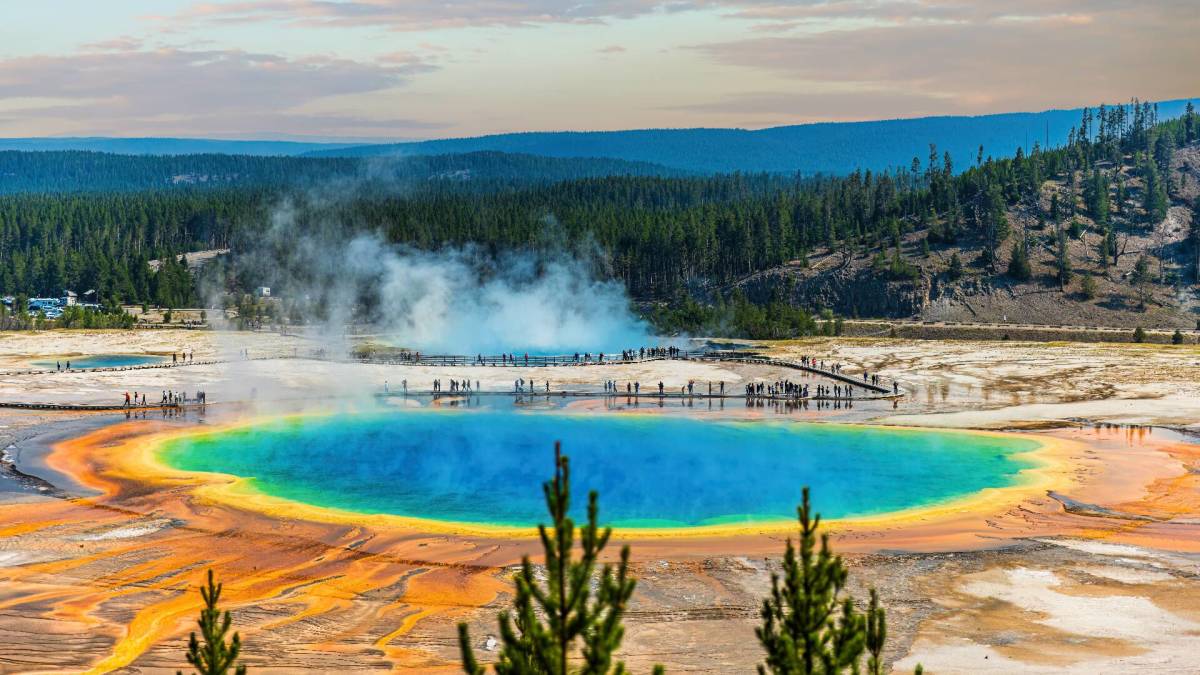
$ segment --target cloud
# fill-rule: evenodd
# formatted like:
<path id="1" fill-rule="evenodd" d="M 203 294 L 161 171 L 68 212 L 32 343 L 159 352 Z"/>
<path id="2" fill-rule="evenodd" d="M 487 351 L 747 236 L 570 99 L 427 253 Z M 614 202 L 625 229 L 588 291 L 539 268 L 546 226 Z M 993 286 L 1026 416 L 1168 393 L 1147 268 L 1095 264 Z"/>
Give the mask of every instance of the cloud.
<path id="1" fill-rule="evenodd" d="M 139 38 L 131 36 L 122 36 L 109 40 L 101 41 L 87 44 L 83 46 L 84 50 L 92 52 L 123 51 L 134 51 L 142 48 L 144 44 L 143 40 Z"/>
<path id="2" fill-rule="evenodd" d="M 610 54 L 623 53 L 627 51 L 625 47 L 618 45 L 610 45 L 597 50 L 597 53 L 606 54 Z"/>
<path id="3" fill-rule="evenodd" d="M 573 2 L 558 0 L 235 0 L 198 2 L 185 8 L 175 19 L 230 24 L 266 22 L 305 27 L 385 27 L 392 30 L 411 31 L 441 28 L 493 26 L 522 26 L 564 23 L 596 23 L 660 13 L 709 10 L 730 18 L 797 25 L 802 22 L 817 20 L 854 20 L 893 23 L 946 22 L 969 23 L 1010 18 L 1069 17 L 1076 21 L 1088 21 L 1092 11 L 1141 7 L 1144 3 L 1133 0 L 898 0 L 582 0 Z M 1161 0 L 1155 3 L 1186 9 L 1191 0 Z"/>
<path id="4" fill-rule="evenodd" d="M 1200 63 L 1200 16 L 1188 2 L 1134 3 L 1111 0 L 1087 3 L 1076 0 L 1020 0 L 1004 3 L 979 3 L 949 0 L 926 0 L 904 3 L 920 10 L 901 19 L 891 20 L 895 3 L 875 3 L 851 0 L 774 8 L 758 2 L 743 9 L 757 17 L 791 21 L 807 12 L 829 13 L 840 8 L 858 19 L 875 18 L 867 24 L 812 32 L 755 37 L 692 47 L 721 64 L 758 70 L 797 83 L 781 87 L 807 104 L 821 107 L 824 119 L 879 118 L 901 114 L 891 108 L 898 104 L 916 114 L 990 112 L 1125 100 L 1135 95 L 1145 98 L 1170 98 L 1196 94 L 1197 80 L 1186 64 Z M 787 94 L 757 101 L 764 109 L 787 100 Z M 737 103 L 719 100 L 709 105 L 729 106 Z M 802 106 L 794 114 L 808 115 Z M 816 93 L 829 99 L 819 102 Z M 838 99 L 846 106 L 839 112 Z"/>
<path id="5" fill-rule="evenodd" d="M 359 115 L 315 114 L 304 106 L 332 97 L 367 93 L 399 87 L 415 76 L 435 69 L 414 55 L 394 54 L 376 64 L 329 57 L 286 58 L 278 55 L 232 50 L 157 50 L 94 51 L 60 56 L 30 56 L 0 60 L 0 100 L 43 99 L 54 103 L 23 109 L 45 129 L 47 118 L 61 120 L 65 130 L 75 130 L 83 122 L 89 132 L 104 133 L 136 130 L 141 133 L 164 130 L 175 134 L 187 129 L 193 135 L 221 130 L 352 135 L 361 130 L 399 130 L 430 127 L 412 120 L 376 120 Z"/>
<path id="6" fill-rule="evenodd" d="M 747 126 L 758 126 L 750 123 L 756 120 L 769 125 L 786 123 L 798 119 L 809 121 L 838 121 L 885 117 L 916 117 L 937 114 L 970 113 L 969 109 L 958 102 L 944 97 L 912 92 L 881 90 L 855 91 L 759 92 L 725 96 L 713 101 L 673 106 L 666 109 L 704 115 L 713 114 L 725 117 L 735 115 L 745 119 Z M 873 116 L 863 111 L 877 111 Z"/>
<path id="7" fill-rule="evenodd" d="M 595 23 L 615 18 L 629 18 L 655 12 L 666 12 L 712 5 L 708 0 L 584 0 L 580 2 L 564 2 L 560 0 L 345 0 L 243 0 L 232 2 L 205 2 L 192 5 L 179 14 L 181 19 L 226 23 L 272 22 L 309 27 L 363 27 L 382 26 L 394 30 L 408 31 L 475 26 L 522 26 L 557 23 Z"/>

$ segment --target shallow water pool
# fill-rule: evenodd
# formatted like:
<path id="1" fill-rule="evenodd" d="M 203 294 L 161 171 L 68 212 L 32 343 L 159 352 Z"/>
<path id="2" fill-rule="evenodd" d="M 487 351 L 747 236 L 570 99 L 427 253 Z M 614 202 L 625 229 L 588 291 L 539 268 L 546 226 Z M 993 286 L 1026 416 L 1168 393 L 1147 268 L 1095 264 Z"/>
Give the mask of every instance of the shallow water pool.
<path id="1" fill-rule="evenodd" d="M 1031 439 L 946 431 L 760 421 L 722 421 L 658 415 L 537 413 L 489 410 L 485 411 L 410 411 L 363 415 L 289 418 L 258 426 L 176 439 L 164 445 L 160 456 L 167 464 L 183 470 L 225 473 L 250 478 L 258 491 L 296 501 L 364 513 L 384 513 L 443 521 L 499 525 L 532 525 L 546 520 L 541 484 L 553 473 L 553 442 L 560 439 L 571 460 L 576 511 L 581 518 L 588 490 L 599 490 L 602 522 L 616 526 L 674 528 L 793 519 L 803 485 L 811 486 L 815 505 L 826 518 L 876 514 L 938 503 L 988 488 L 1012 485 L 1033 461 L 1019 455 L 1039 446 Z"/>

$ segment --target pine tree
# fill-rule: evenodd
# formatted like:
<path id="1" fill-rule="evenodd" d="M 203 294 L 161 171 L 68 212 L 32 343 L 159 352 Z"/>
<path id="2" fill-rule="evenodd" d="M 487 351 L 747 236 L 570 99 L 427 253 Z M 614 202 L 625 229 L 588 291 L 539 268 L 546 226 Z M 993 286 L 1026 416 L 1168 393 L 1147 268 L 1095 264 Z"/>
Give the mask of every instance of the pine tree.
<path id="1" fill-rule="evenodd" d="M 874 589 L 870 589 L 870 602 L 866 616 L 866 645 L 868 653 L 867 668 L 868 675 L 883 675 L 884 667 L 882 652 L 886 639 L 887 634 L 885 610 L 879 605 L 878 592 Z"/>
<path id="2" fill-rule="evenodd" d="M 1188 244 L 1191 249 L 1193 261 L 1193 271 L 1196 282 L 1200 284 L 1200 198 L 1194 200 L 1187 240 Z"/>
<path id="3" fill-rule="evenodd" d="M 953 253 L 947 271 L 949 278 L 953 280 L 959 279 L 963 273 L 963 267 L 959 254 Z"/>
<path id="4" fill-rule="evenodd" d="M 205 606 L 201 611 L 198 622 L 203 640 L 202 646 L 195 632 L 190 635 L 187 657 L 187 661 L 197 670 L 199 675 L 225 675 L 231 672 L 240 675 L 246 674 L 246 666 L 236 663 L 241 649 L 240 635 L 235 632 L 227 645 L 225 641 L 233 620 L 227 610 L 222 617 L 218 604 L 223 585 L 215 584 L 212 570 L 210 568 L 207 579 L 207 588 L 200 589 Z"/>
<path id="5" fill-rule="evenodd" d="M 1168 201 L 1165 187 L 1157 169 L 1152 163 L 1147 163 L 1143 169 L 1146 180 L 1143 205 L 1147 222 L 1154 225 L 1160 224 L 1167 214 Z"/>
<path id="6" fill-rule="evenodd" d="M 541 524 L 538 528 L 545 554 L 545 583 L 539 582 L 531 561 L 527 555 L 515 580 L 516 590 L 512 611 L 501 611 L 499 618 L 502 647 L 494 670 L 501 675 L 566 675 L 569 671 L 568 663 L 577 648 L 583 661 L 577 673 L 589 675 L 626 672 L 622 662 L 612 663 L 624 634 L 622 619 L 636 582 L 628 576 L 629 546 L 623 547 L 619 566 L 604 565 L 594 591 L 592 585 L 597 560 L 610 538 L 611 528 L 600 529 L 597 524 L 598 496 L 594 491 L 589 494 L 587 525 L 580 530 L 580 558 L 574 559 L 575 524 L 568 514 L 570 507 L 570 475 L 568 458 L 562 455 L 560 443 L 555 443 L 555 477 L 543 485 L 546 503 L 553 521 L 552 530 Z M 473 675 L 480 675 L 486 671 L 475 659 L 467 623 L 459 624 L 459 639 L 464 670 Z"/>
<path id="7" fill-rule="evenodd" d="M 848 572 L 841 558 L 833 553 L 826 534 L 821 534 L 819 550 L 817 532 L 821 516 L 813 514 L 809 500 L 809 489 L 804 487 L 798 513 L 800 526 L 799 553 L 789 537 L 786 545 L 782 578 L 777 574 L 772 575 L 772 593 L 763 603 L 761 614 L 763 621 L 756 633 L 766 652 L 766 663 L 758 667 L 759 674 L 795 675 L 832 674 L 852 670 L 857 673 L 860 658 L 867 646 L 869 620 L 855 610 L 852 599 L 843 595 Z M 884 631 L 878 615 L 873 615 L 871 640 L 882 641 Z"/>
<path id="8" fill-rule="evenodd" d="M 1007 271 L 1008 276 L 1014 279 L 1023 281 L 1031 278 L 1032 272 L 1026 247 L 1019 243 L 1014 243 L 1012 249 L 1011 255 Z"/>
<path id="9" fill-rule="evenodd" d="M 1056 276 L 1060 285 L 1060 290 L 1064 290 L 1066 285 L 1069 283 L 1073 275 L 1073 267 L 1069 256 L 1068 241 L 1065 232 L 1060 230 L 1057 243 L 1055 262 Z"/>
<path id="10" fill-rule="evenodd" d="M 1083 298 L 1087 300 L 1091 300 L 1095 298 L 1097 290 L 1095 281 L 1092 275 L 1086 273 L 1082 275 L 1080 282 L 1080 293 Z"/>

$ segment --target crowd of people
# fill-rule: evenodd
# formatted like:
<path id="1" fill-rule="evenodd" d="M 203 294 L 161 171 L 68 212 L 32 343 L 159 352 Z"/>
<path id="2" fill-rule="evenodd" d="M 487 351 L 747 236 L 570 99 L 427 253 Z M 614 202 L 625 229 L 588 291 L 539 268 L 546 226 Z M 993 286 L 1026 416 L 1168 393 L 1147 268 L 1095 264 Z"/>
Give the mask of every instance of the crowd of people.
<path id="1" fill-rule="evenodd" d="M 824 360 L 819 360 L 815 358 L 807 356 L 802 356 L 800 362 L 803 366 L 837 375 L 842 375 L 843 364 L 839 363 L 831 363 L 827 368 Z M 861 376 L 863 382 L 868 384 L 873 387 L 887 389 L 881 383 L 881 379 L 878 374 L 864 370 Z M 892 385 L 892 390 L 893 394 L 899 394 L 899 383 L 893 380 Z"/>
<path id="2" fill-rule="evenodd" d="M 187 392 L 177 392 L 163 389 L 159 403 L 155 404 L 148 403 L 146 393 L 135 391 L 131 394 L 127 390 L 124 394 L 124 407 L 128 408 L 137 407 L 175 407 L 192 403 L 200 405 L 206 405 L 206 391 L 196 391 L 194 398 L 189 398 Z"/>
<path id="3" fill-rule="evenodd" d="M 800 383 L 785 379 L 772 382 L 749 382 L 744 385 L 744 394 L 747 399 L 781 399 L 800 400 L 804 399 L 853 400 L 855 396 L 855 387 L 848 383 L 824 384 Z M 482 391 L 480 381 L 451 379 L 446 382 L 439 378 L 432 381 L 431 393 L 469 393 Z M 679 388 L 680 396 L 692 397 L 697 396 L 726 397 L 726 382 L 705 382 L 706 389 L 698 393 L 696 380 L 690 380 Z M 602 384 L 604 394 L 613 395 L 641 396 L 641 381 L 626 381 L 623 387 L 615 380 L 605 380 Z M 513 381 L 513 393 L 551 393 L 551 381 L 546 379 L 540 386 L 535 381 L 519 378 Z M 665 383 L 660 380 L 657 384 L 657 396 L 665 396 L 667 392 Z M 390 383 L 385 379 L 382 390 L 386 395 L 391 393 Z M 870 378 L 864 374 L 864 381 L 877 385 L 878 377 Z M 402 392 L 408 394 L 408 380 L 402 380 Z M 893 383 L 893 391 L 898 393 L 898 383 Z"/>
<path id="4" fill-rule="evenodd" d="M 441 379 L 435 379 L 433 382 L 433 392 L 438 393 L 446 392 L 453 393 L 470 393 L 472 391 L 472 383 L 470 379 L 458 380 L 449 380 L 449 389 L 445 387 Z M 475 381 L 474 391 L 478 391 L 480 387 L 478 381 Z M 406 379 L 403 383 L 404 392 L 407 393 L 407 382 Z"/>

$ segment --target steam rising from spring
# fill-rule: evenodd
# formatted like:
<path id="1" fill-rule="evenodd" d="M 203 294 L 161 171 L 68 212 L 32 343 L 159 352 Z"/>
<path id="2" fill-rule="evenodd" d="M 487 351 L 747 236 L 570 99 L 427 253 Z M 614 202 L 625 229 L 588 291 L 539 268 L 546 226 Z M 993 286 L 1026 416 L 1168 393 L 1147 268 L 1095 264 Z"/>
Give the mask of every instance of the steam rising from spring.
<path id="1" fill-rule="evenodd" d="M 395 344 L 429 352 L 472 355 L 504 352 L 554 354 L 578 351 L 610 351 L 647 344 L 647 327 L 631 313 L 624 287 L 618 282 L 599 279 L 587 263 L 563 254 L 509 253 L 490 258 L 474 249 L 449 249 L 427 252 L 388 247 L 373 237 L 358 237 L 345 248 L 345 270 L 356 286 L 374 278 L 378 283 L 377 325 Z"/>
<path id="2" fill-rule="evenodd" d="M 313 205 L 336 204 L 338 199 L 308 195 L 303 203 L 288 201 L 274 208 L 268 228 L 256 238 L 244 269 L 286 303 L 301 307 L 303 315 L 321 325 L 319 338 L 336 351 L 343 350 L 346 325 L 355 324 L 394 345 L 428 353 L 460 354 L 612 352 L 652 343 L 647 325 L 632 313 L 624 285 L 605 274 L 605 258 L 595 243 L 575 243 L 569 252 L 557 222 L 548 216 L 543 223 L 542 240 L 529 250 L 494 253 L 475 246 L 453 247 L 430 251 L 391 244 L 375 233 L 346 226 L 334 212 L 315 217 Z"/>

